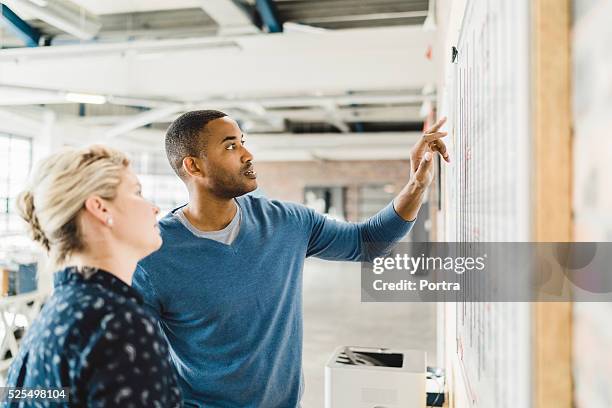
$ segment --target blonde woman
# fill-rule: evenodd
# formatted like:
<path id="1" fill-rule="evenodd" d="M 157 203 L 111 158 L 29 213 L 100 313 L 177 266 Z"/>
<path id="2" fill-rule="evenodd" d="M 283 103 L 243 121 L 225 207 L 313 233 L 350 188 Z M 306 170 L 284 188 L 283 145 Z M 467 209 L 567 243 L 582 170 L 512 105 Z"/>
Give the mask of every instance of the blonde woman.
<path id="1" fill-rule="evenodd" d="M 159 248 L 162 243 L 156 221 L 159 209 L 142 198 L 140 184 L 130 168 L 128 159 L 121 152 L 100 146 L 93 146 L 82 149 L 68 149 L 52 155 L 41 162 L 32 174 L 29 187 L 18 196 L 18 210 L 28 224 L 33 239 L 42 244 L 58 268 L 54 276 L 54 292 L 27 333 L 8 374 L 7 387 L 55 388 L 68 387 L 70 391 L 68 406 L 99 407 L 173 407 L 182 405 L 174 368 L 169 357 L 167 347 L 155 321 L 142 307 L 142 298 L 131 286 L 132 276 L 138 261 Z M 14 399 L 16 403 L 31 407 L 31 401 Z"/>

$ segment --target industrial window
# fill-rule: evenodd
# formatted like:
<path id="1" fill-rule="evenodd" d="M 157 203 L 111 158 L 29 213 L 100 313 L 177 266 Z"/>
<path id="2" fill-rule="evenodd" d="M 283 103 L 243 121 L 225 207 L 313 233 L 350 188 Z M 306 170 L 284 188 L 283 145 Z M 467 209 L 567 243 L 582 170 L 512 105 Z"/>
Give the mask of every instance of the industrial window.
<path id="1" fill-rule="evenodd" d="M 143 195 L 146 199 L 152 202 L 160 208 L 160 218 L 172 209 L 180 205 L 185 204 L 188 200 L 188 194 L 186 188 L 183 183 L 176 175 L 169 164 L 165 154 L 149 152 L 132 152 L 129 156 L 131 160 L 131 165 L 138 177 L 142 185 Z"/>
<path id="2" fill-rule="evenodd" d="M 30 171 L 32 159 L 32 143 L 31 139 L 0 133 L 0 234 L 5 235 L 20 232 L 23 228 L 23 222 L 16 213 L 14 208 L 16 195 L 24 188 Z"/>

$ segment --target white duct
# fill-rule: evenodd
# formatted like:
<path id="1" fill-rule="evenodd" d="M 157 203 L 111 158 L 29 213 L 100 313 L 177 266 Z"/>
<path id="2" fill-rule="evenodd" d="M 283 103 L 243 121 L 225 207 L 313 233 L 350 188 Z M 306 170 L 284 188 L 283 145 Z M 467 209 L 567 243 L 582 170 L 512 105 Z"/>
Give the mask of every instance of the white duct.
<path id="1" fill-rule="evenodd" d="M 149 124 L 160 118 L 164 118 L 168 116 L 186 109 L 184 105 L 176 104 L 150 110 L 134 116 L 115 126 L 105 132 L 105 136 L 107 141 L 114 138 L 129 132 L 130 131 Z"/>
<path id="2" fill-rule="evenodd" d="M 25 14 L 39 19 L 63 31 L 83 40 L 92 40 L 101 28 L 101 23 L 92 19 L 84 14 L 80 15 L 76 12 L 57 2 L 50 2 L 45 6 L 40 5 L 28 0 L 3 0 L 4 3 L 18 14 Z"/>

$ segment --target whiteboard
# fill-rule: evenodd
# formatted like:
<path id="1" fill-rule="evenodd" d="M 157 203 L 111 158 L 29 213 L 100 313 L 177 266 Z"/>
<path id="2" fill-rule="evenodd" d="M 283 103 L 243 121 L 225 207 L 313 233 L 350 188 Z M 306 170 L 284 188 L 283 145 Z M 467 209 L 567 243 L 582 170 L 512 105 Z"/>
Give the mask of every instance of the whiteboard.
<path id="1" fill-rule="evenodd" d="M 530 175 L 531 151 L 530 137 L 529 26 L 529 0 L 469 0 L 466 5 L 457 45 L 457 58 L 448 72 L 440 113 L 449 117 L 449 146 L 454 162 L 443 174 L 442 199 L 442 230 L 438 236 L 447 241 L 476 242 L 529 241 L 532 234 L 530 209 L 532 204 Z M 445 355 L 455 406 L 508 408 L 527 407 L 531 405 L 530 306 L 525 303 L 463 303 L 444 305 Z"/>

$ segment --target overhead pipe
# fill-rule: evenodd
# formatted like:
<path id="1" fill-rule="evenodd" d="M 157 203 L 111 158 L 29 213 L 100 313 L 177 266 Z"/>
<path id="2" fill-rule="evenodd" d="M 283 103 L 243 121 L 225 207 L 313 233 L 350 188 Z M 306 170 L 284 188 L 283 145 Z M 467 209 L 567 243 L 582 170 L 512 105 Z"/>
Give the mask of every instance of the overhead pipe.
<path id="1" fill-rule="evenodd" d="M 0 3 L 0 10 L 1 22 L 18 37 L 23 40 L 27 47 L 38 47 L 41 36 L 40 31 L 31 26 L 10 9 L 9 7 L 2 3 Z"/>
<path id="2" fill-rule="evenodd" d="M 255 4 L 264 25 L 267 29 L 269 33 L 276 33 L 283 32 L 283 26 L 278 16 L 277 9 L 274 0 L 256 0 Z"/>

